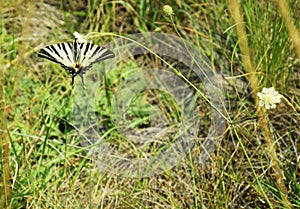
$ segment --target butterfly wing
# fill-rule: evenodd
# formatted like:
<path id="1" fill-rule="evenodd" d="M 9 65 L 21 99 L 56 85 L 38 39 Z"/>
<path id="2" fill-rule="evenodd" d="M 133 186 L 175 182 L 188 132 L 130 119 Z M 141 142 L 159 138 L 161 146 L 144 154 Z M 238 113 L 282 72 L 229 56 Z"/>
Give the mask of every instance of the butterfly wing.
<path id="1" fill-rule="evenodd" d="M 103 60 L 115 57 L 114 53 L 108 49 L 105 48 L 101 46 L 92 44 L 93 43 L 81 43 L 80 46 L 80 58 L 79 63 L 82 65 L 81 74 L 83 74 L 89 69 L 93 66 L 92 65 Z"/>
<path id="2" fill-rule="evenodd" d="M 73 67 L 74 63 L 73 43 L 71 42 L 63 42 L 65 43 L 60 43 L 47 46 L 45 48 L 41 49 L 39 53 L 38 54 L 39 57 L 45 58 L 51 61 L 61 64 L 62 66 Z"/>

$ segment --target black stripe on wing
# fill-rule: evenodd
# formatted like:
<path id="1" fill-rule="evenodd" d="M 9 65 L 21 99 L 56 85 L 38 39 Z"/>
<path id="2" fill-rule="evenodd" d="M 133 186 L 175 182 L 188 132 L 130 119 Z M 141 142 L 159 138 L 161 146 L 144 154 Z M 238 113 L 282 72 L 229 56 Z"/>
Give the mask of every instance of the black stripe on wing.
<path id="1" fill-rule="evenodd" d="M 103 47 L 99 46 L 98 46 L 94 52 L 92 56 L 93 57 L 97 58 L 95 60 L 95 61 L 92 62 L 94 63 L 99 62 L 104 60 L 107 59 L 115 57 L 115 54 L 111 51 Z M 101 56 L 98 55 L 101 54 Z"/>
<path id="2" fill-rule="evenodd" d="M 52 56 L 51 55 L 51 54 L 44 49 L 41 49 L 39 53 L 38 52 L 38 57 L 45 58 L 56 63 L 62 64 L 61 63 L 61 62 L 57 60 L 57 59 Z"/>

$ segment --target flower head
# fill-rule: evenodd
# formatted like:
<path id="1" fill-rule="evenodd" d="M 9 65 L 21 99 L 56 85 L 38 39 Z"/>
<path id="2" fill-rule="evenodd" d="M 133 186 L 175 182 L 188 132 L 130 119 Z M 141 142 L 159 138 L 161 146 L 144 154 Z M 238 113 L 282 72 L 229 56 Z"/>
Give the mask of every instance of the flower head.
<path id="1" fill-rule="evenodd" d="M 164 5 L 163 7 L 163 11 L 168 15 L 170 16 L 173 15 L 173 10 L 171 6 L 169 5 Z"/>
<path id="2" fill-rule="evenodd" d="M 79 32 L 74 32 L 73 34 L 80 44 L 81 43 L 86 43 L 87 41 L 84 36 L 78 33 Z"/>
<path id="3" fill-rule="evenodd" d="M 260 100 L 259 102 L 259 106 L 265 106 L 266 109 L 272 109 L 276 107 L 276 104 L 281 102 L 281 98 L 284 97 L 276 91 L 274 87 L 268 88 L 263 87 L 262 92 L 257 93 L 257 97 L 258 96 Z"/>

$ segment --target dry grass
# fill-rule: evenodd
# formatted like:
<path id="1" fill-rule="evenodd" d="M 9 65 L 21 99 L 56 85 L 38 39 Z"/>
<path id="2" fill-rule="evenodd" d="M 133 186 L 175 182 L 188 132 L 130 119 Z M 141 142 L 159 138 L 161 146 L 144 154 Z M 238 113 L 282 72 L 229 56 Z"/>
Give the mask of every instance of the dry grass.
<path id="1" fill-rule="evenodd" d="M 257 88 L 264 86 L 275 86 L 289 101 L 284 101 L 274 110 L 267 112 L 269 129 L 271 134 L 282 176 L 274 176 L 273 166 L 269 152 L 270 144 L 266 145 L 265 136 L 261 130 L 260 115 L 255 115 L 256 109 L 252 97 L 252 91 L 247 82 L 236 32 L 225 1 L 210 3 L 192 1 L 186 2 L 167 2 L 174 10 L 173 23 L 161 10 L 163 4 L 159 1 L 90 1 L 79 1 L 75 3 L 71 1 L 50 2 L 20 1 L 14 3 L 3 0 L 1 10 L 1 63 L 3 75 L 1 81 L 4 94 L 1 99 L 1 152 L 5 158 L 5 142 L 9 142 L 10 189 L 11 197 L 3 190 L 5 181 L 1 177 L 0 186 L 0 208 L 190 208 L 286 208 L 288 202 L 295 208 L 300 207 L 300 180 L 299 171 L 300 157 L 299 112 L 300 108 L 299 75 L 299 61 L 289 40 L 289 34 L 277 12 L 277 8 L 266 2 L 260 3 L 243 3 L 242 7 L 245 21 L 251 59 L 256 79 L 255 84 Z M 37 58 L 36 53 L 41 47 L 53 43 L 71 40 L 74 30 L 85 34 L 89 32 L 111 32 L 111 36 L 101 36 L 101 43 L 117 40 L 117 35 L 121 35 L 155 31 L 182 37 L 197 46 L 209 59 L 210 64 L 221 74 L 226 95 L 226 118 L 227 124 L 220 141 L 205 164 L 200 157 L 203 152 L 202 141 L 197 140 L 187 156 L 177 165 L 156 175 L 144 177 L 115 175 L 111 170 L 99 170 L 99 161 L 93 156 L 87 154 L 85 150 L 88 144 L 78 143 L 82 139 L 74 128 L 72 103 L 80 89 L 70 87 L 70 76 L 57 65 Z M 137 68 L 171 68 L 181 71 L 184 77 L 198 88 L 208 100 L 212 100 L 207 93 L 197 75 L 191 74 L 183 62 L 164 56 L 165 63 L 155 54 L 131 56 L 106 70 L 106 75 L 101 71 L 100 85 L 95 94 L 97 106 L 96 112 L 100 119 L 101 134 L 109 144 L 109 148 L 121 152 L 125 156 L 143 158 L 137 150 L 143 149 L 146 156 L 157 155 L 172 139 L 165 131 L 161 136 L 166 141 L 139 142 L 139 138 L 125 138 L 122 134 L 129 134 L 142 137 L 153 133 L 142 131 L 152 126 L 162 128 L 163 121 L 152 119 L 153 124 L 145 122 L 145 117 L 156 111 L 163 115 L 170 124 L 175 124 L 181 119 L 176 112 L 178 108 L 169 97 L 158 97 L 154 91 L 144 91 L 135 100 L 135 105 L 128 116 L 130 119 L 127 125 L 135 124 L 132 129 L 114 127 L 111 121 L 111 100 L 124 80 Z M 202 139 L 209 131 L 212 113 L 208 102 L 199 96 L 197 112 L 200 120 L 198 139 Z M 286 199 L 282 198 L 278 180 L 286 187 Z M 1 173 L 5 172 L 6 161 L 2 159 Z M 123 48 L 114 48 L 115 54 L 121 54 Z M 299 20 L 298 13 L 293 9 L 294 20 Z M 94 127 L 90 127 L 89 132 L 95 131 Z M 100 41 L 99 35 L 94 41 Z M 82 99 L 83 104 L 89 99 Z"/>

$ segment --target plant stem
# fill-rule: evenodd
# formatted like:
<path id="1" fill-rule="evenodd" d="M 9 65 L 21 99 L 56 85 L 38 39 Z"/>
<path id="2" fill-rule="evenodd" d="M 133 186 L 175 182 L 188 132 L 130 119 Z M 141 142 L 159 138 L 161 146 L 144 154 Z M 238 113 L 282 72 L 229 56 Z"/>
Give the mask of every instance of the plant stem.
<path id="1" fill-rule="evenodd" d="M 289 36 L 295 47 L 298 58 L 299 60 L 300 58 L 300 38 L 299 33 L 293 21 L 291 11 L 290 11 L 288 2 L 285 0 L 273 0 L 278 6 L 279 11 L 282 16 L 283 19 L 287 28 Z"/>
<path id="2" fill-rule="evenodd" d="M 0 207 L 3 208 L 8 207 L 11 197 L 11 190 L 9 181 L 10 181 L 9 159 L 9 142 L 6 130 L 7 129 L 6 124 L 6 104 L 5 99 L 4 78 L 4 68 L 3 64 L 1 64 L 0 71 L 0 109 L 1 107 L 0 116 L 0 145 L 2 148 L 2 160 L 3 175 L 2 173 L 3 185 L 4 189 L 0 189 L 0 198 L 1 202 L 0 203 Z M 2 63 L 1 60 L 1 56 L 0 59 L 0 63 Z M 0 53 L 1 55 L 1 50 Z M 3 202 L 1 201 L 4 200 Z"/>
<path id="3" fill-rule="evenodd" d="M 263 108 L 259 107 L 258 104 L 257 90 L 259 86 L 259 81 L 255 73 L 256 73 L 251 60 L 250 48 L 249 48 L 245 24 L 241 10 L 240 5 L 240 0 L 228 0 L 228 4 L 233 18 L 236 24 L 236 29 L 242 56 L 242 62 L 244 65 L 245 69 L 248 73 L 247 79 L 248 79 L 250 86 L 252 90 L 252 96 L 255 102 L 257 109 L 257 113 L 260 117 L 260 123 L 262 131 L 266 145 L 268 154 L 271 161 L 271 166 L 274 172 L 274 177 L 276 181 L 277 186 L 283 200 L 283 203 L 286 208 L 290 208 L 291 204 L 287 196 L 287 190 L 284 181 L 284 176 L 279 164 L 276 151 L 274 144 L 273 136 L 271 133 L 268 121 L 268 118 Z"/>

